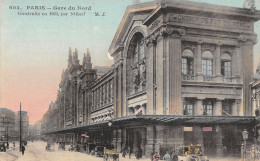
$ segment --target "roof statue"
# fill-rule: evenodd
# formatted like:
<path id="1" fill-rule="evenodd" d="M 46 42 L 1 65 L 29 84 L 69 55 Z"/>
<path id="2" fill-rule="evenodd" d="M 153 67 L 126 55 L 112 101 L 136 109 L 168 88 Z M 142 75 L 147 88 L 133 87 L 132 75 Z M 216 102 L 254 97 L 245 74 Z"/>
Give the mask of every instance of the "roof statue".
<path id="1" fill-rule="evenodd" d="M 71 65 L 72 63 L 72 54 L 71 47 L 69 47 L 69 53 L 68 58 L 69 56 L 68 61 L 68 65 Z"/>
<path id="2" fill-rule="evenodd" d="M 91 58 L 89 49 L 87 49 L 87 62 L 90 63 L 91 62 Z"/>
<path id="3" fill-rule="evenodd" d="M 83 59 L 83 63 L 84 69 L 91 69 L 92 67 L 91 58 L 89 49 L 87 49 L 87 56 L 85 53 Z"/>
<path id="4" fill-rule="evenodd" d="M 255 4 L 255 0 L 245 0 L 243 6 L 243 8 L 251 9 L 252 12 L 255 12 L 256 9 Z"/>
<path id="5" fill-rule="evenodd" d="M 256 81 L 260 80 L 260 62 L 259 65 L 257 67 L 255 75 L 253 76 L 253 80 Z"/>

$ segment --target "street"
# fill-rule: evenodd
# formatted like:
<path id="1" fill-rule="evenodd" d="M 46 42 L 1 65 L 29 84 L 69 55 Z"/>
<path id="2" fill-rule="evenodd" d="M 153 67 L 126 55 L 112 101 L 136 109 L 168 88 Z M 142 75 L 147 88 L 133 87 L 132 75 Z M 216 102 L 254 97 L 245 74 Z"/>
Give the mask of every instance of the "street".
<path id="1" fill-rule="evenodd" d="M 82 153 L 78 152 L 63 151 L 59 151 L 57 150 L 57 146 L 55 147 L 56 151 L 50 152 L 45 151 L 46 142 L 28 142 L 28 144 L 26 147 L 25 154 L 23 155 L 19 152 L 17 148 L 18 144 L 16 144 L 16 149 L 12 151 L 12 146 L 6 151 L 8 152 L 1 152 L 0 155 L 0 161 L 103 161 L 103 158 L 100 158 Z M 210 161 L 239 161 L 239 158 L 231 158 L 227 157 L 221 158 L 213 158 L 209 157 Z M 128 157 L 124 158 L 120 155 L 120 161 L 133 161 L 137 160 L 133 155 L 130 160 Z M 143 158 L 138 160 L 145 161 L 150 161 L 149 157 L 145 159 Z"/>

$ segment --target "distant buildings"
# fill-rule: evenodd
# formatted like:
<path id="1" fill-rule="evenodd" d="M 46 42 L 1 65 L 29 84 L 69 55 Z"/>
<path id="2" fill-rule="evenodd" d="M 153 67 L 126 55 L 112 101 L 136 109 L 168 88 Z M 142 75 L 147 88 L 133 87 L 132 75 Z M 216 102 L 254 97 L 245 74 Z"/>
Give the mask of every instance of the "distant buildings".
<path id="1" fill-rule="evenodd" d="M 37 140 L 41 139 L 41 125 L 37 124 L 35 125 L 29 125 L 29 134 L 28 139 L 33 140 Z"/>
<path id="2" fill-rule="evenodd" d="M 14 112 L 6 108 L 0 108 L 0 139 L 9 140 L 17 140 L 18 134 L 16 128 L 17 124 L 16 120 L 16 116 Z"/>

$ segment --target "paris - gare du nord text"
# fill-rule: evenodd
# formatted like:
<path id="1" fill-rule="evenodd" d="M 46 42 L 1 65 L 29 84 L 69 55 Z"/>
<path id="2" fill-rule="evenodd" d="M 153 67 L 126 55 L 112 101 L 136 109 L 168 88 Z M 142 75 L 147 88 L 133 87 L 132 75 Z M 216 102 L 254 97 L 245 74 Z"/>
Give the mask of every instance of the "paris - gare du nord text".
<path id="1" fill-rule="evenodd" d="M 254 111 L 251 105 L 251 94 L 250 85 L 253 73 L 253 47 L 256 43 L 256 34 L 254 34 L 254 23 L 260 19 L 260 11 L 241 8 L 227 7 L 209 4 L 181 1 L 172 1 L 168 0 L 143 3 L 130 6 L 126 10 L 109 49 L 109 53 L 114 58 L 114 63 L 109 71 L 99 78 L 96 77 L 96 70 L 92 68 L 90 53 L 84 56 L 82 66 L 79 62 L 77 52 L 69 51 L 68 68 L 63 72 L 56 103 L 56 107 L 50 110 L 44 115 L 42 127 L 45 138 L 72 144 L 97 145 L 101 146 L 112 145 L 120 152 L 126 148 L 135 151 L 141 147 L 143 156 L 150 157 L 151 152 L 156 151 L 164 155 L 166 150 L 170 151 L 175 145 L 182 145 L 199 144 L 203 146 L 206 154 L 222 155 L 225 146 L 229 155 L 240 155 L 241 145 L 243 141 L 241 133 L 246 128 L 249 133 L 248 144 L 253 143 L 255 122 Z"/>

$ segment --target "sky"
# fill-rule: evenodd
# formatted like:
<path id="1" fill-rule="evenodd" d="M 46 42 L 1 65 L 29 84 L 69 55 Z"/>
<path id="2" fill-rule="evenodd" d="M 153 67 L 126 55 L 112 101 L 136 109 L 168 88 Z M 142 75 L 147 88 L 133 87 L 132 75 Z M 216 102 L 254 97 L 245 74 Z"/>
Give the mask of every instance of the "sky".
<path id="1" fill-rule="evenodd" d="M 0 57 L 0 107 L 8 108 L 18 112 L 20 101 L 22 105 L 22 110 L 28 111 L 31 125 L 41 119 L 43 115 L 48 109 L 51 101 L 55 102 L 57 94 L 58 87 L 61 77 L 62 70 L 67 67 L 68 52 L 69 46 L 73 49 L 78 48 L 80 63 L 82 62 L 83 55 L 89 47 L 92 58 L 92 62 L 94 66 L 110 66 L 113 62 L 108 55 L 108 49 L 127 6 L 132 4 L 133 0 L 0 0 Z M 204 2 L 221 5 L 236 7 L 242 7 L 245 0 L 190 0 L 197 2 Z M 91 10 L 78 10 L 77 12 L 86 12 L 86 16 L 61 16 L 61 13 L 67 13 L 70 6 L 75 8 L 79 7 L 88 9 L 91 5 Z M 260 61 L 260 42 L 254 48 L 254 69 Z M 22 13 L 29 12 L 47 13 L 47 16 L 34 16 L 18 15 L 18 12 Z M 66 7 L 66 11 L 58 10 L 59 16 L 49 15 L 49 12 L 57 12 L 54 8 L 55 6 L 60 7 Z M 258 34 L 258 40 L 260 40 L 260 23 L 255 23 L 255 33 Z M 35 10 L 35 6 L 45 6 L 45 10 Z M 256 7 L 260 10 L 260 0 L 256 0 Z M 105 16 L 94 16 L 96 11 L 101 14 L 105 13 Z M 140 0 L 143 2 L 148 0 Z"/>

